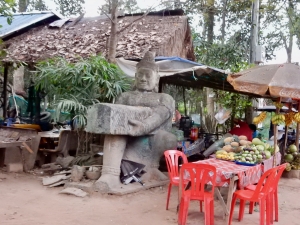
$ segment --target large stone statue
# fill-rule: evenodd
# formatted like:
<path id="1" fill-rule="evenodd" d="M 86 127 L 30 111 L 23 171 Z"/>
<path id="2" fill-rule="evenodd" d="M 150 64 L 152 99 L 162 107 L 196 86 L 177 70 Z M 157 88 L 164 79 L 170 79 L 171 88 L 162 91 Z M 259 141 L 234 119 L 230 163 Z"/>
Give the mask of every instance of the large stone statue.
<path id="1" fill-rule="evenodd" d="M 168 149 L 174 149 L 176 146 L 176 137 L 169 132 L 172 124 L 172 116 L 175 109 L 174 99 L 170 95 L 162 93 L 157 93 L 159 81 L 158 67 L 155 63 L 153 53 L 147 52 L 142 60 L 138 63 L 135 78 L 134 91 L 125 92 L 120 95 L 115 104 L 96 104 L 88 113 L 88 121 L 87 130 L 90 132 L 106 134 L 104 144 L 104 153 L 102 175 L 96 183 L 96 186 L 103 192 L 108 192 L 120 186 L 120 165 L 122 159 L 126 159 L 146 165 L 145 169 L 146 173 L 142 177 L 143 181 L 160 180 L 164 180 L 168 178 L 158 170 L 160 158 L 163 156 L 163 152 Z"/>

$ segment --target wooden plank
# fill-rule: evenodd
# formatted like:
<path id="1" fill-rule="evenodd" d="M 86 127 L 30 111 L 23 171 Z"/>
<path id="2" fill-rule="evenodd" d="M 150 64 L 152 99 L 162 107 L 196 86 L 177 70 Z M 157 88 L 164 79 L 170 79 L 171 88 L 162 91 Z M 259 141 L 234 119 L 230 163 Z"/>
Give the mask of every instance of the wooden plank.
<path id="1" fill-rule="evenodd" d="M 22 144 L 25 148 L 26 150 L 32 154 L 33 154 L 33 152 L 31 148 L 24 142 Z"/>
<path id="2" fill-rule="evenodd" d="M 7 91 L 8 75 L 8 63 L 5 63 L 4 66 L 4 73 L 3 78 L 4 76 L 3 83 L 3 102 L 2 106 L 3 112 L 3 118 L 6 118 L 7 114 Z"/>
<path id="3" fill-rule="evenodd" d="M 238 176 L 234 176 L 230 178 L 230 182 L 229 187 L 227 201 L 227 208 L 228 212 L 230 212 L 231 206 L 233 195 L 237 187 Z M 226 215 L 226 224 L 230 223 L 229 222 L 229 215 L 230 214 Z"/>
<path id="4" fill-rule="evenodd" d="M 24 142 L 0 142 L 0 148 L 3 148 L 16 147 L 22 146 L 22 143 Z"/>
<path id="5" fill-rule="evenodd" d="M 215 190 L 215 194 L 216 192 L 217 197 L 220 202 L 224 212 L 224 215 L 225 217 L 229 215 L 229 210 L 231 209 L 228 209 L 224 199 L 221 194 L 220 191 L 220 187 L 216 187 Z"/>

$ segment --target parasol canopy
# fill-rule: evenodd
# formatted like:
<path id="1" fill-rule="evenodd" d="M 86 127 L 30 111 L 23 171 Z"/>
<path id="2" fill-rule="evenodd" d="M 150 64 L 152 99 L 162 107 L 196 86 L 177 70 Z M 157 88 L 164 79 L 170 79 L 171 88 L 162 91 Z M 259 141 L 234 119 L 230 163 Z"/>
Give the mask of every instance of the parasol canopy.
<path id="1" fill-rule="evenodd" d="M 128 184 L 133 181 L 139 182 L 141 185 L 145 185 L 144 184 L 140 179 L 140 177 L 146 172 L 142 169 L 144 169 L 145 165 L 135 162 L 128 160 L 122 159 L 121 164 L 121 182 L 124 184 Z"/>
<path id="2" fill-rule="evenodd" d="M 290 63 L 285 64 L 275 64 L 259 66 L 252 68 L 236 73 L 228 75 L 227 80 L 234 88 L 237 91 L 260 95 L 262 96 L 279 97 L 285 97 L 289 98 L 300 99 L 300 66 Z"/>
<path id="3" fill-rule="evenodd" d="M 256 108 L 255 111 L 262 111 L 271 112 L 275 112 L 276 110 L 276 106 L 272 105 L 267 105 L 269 106 L 265 106 L 260 108 Z M 289 110 L 289 108 L 285 106 L 281 106 L 283 107 L 280 110 L 280 112 L 288 112 Z M 298 111 L 294 108 L 290 109 L 294 112 L 296 112 Z"/>

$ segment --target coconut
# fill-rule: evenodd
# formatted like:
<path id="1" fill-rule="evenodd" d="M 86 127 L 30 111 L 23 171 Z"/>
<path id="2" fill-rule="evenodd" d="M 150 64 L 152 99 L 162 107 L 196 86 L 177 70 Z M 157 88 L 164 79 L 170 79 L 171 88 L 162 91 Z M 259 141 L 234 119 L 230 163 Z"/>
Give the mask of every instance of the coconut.
<path id="1" fill-rule="evenodd" d="M 292 144 L 293 145 L 290 145 L 288 149 L 290 153 L 292 153 L 297 152 L 297 148 L 296 145 Z"/>
<path id="2" fill-rule="evenodd" d="M 291 162 L 295 159 L 294 158 L 292 154 L 286 154 L 284 157 L 285 161 L 287 162 Z"/>

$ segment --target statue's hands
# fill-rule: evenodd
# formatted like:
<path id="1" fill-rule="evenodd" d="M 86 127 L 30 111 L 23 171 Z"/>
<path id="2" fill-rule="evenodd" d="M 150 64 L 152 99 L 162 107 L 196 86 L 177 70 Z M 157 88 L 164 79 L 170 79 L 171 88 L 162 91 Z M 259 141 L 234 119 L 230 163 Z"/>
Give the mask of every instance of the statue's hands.
<path id="1" fill-rule="evenodd" d="M 130 135 L 134 136 L 138 136 L 143 135 L 146 133 L 145 125 L 141 122 L 137 120 L 128 120 L 128 125 L 130 128 Z"/>

